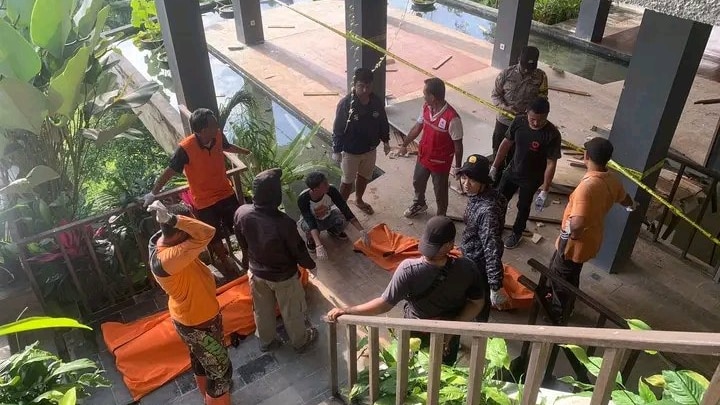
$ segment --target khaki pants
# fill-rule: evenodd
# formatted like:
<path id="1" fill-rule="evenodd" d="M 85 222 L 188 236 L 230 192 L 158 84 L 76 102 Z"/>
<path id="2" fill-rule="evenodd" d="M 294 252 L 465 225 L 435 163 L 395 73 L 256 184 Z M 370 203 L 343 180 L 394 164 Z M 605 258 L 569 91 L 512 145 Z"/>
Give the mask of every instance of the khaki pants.
<path id="1" fill-rule="evenodd" d="M 287 280 L 274 282 L 257 277 L 250 272 L 249 279 L 252 294 L 254 317 L 256 325 L 256 335 L 262 345 L 269 345 L 276 337 L 276 320 L 275 303 L 279 306 L 284 325 L 293 347 L 299 348 L 306 343 L 306 327 L 305 323 L 306 313 L 306 307 L 305 292 L 299 277 L 294 276 Z"/>

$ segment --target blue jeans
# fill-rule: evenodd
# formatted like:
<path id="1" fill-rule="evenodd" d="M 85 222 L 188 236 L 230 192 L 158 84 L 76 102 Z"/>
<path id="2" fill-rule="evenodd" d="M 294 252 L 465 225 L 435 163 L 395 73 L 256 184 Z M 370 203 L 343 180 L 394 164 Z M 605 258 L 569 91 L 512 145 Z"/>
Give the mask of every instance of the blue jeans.
<path id="1" fill-rule="evenodd" d="M 330 215 L 323 219 L 316 219 L 318 227 L 318 231 L 328 231 L 337 234 L 343 232 L 347 224 L 347 222 L 341 212 L 336 208 L 332 208 L 330 211 Z M 299 222 L 300 227 L 306 234 L 310 232 L 310 227 L 302 217 L 298 222 Z"/>

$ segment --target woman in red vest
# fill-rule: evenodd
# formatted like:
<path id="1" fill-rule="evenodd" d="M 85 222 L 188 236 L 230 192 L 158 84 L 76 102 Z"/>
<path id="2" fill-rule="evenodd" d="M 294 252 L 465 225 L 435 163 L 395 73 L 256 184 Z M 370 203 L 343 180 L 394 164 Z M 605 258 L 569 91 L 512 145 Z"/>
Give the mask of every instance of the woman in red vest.
<path id="1" fill-rule="evenodd" d="M 456 110 L 445 101 L 445 84 L 440 78 L 431 78 L 426 80 L 423 91 L 425 103 L 419 118 L 402 143 L 399 153 L 404 156 L 407 152 L 407 145 L 413 141 L 422 133 L 413 179 L 415 197 L 412 205 L 404 211 L 404 216 L 410 218 L 427 211 L 428 207 L 425 198 L 428 179 L 432 178 L 437 208 L 437 215 L 442 216 L 446 215 L 448 203 L 449 174 L 455 175 L 458 167 L 462 166 L 463 146 L 463 129 L 461 120 Z"/>

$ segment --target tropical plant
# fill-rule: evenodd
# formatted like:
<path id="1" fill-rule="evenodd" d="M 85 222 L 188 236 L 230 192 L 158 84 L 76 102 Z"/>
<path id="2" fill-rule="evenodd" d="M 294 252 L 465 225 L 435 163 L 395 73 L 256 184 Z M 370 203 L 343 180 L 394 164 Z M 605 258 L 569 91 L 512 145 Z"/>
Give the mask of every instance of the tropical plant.
<path id="1" fill-rule="evenodd" d="M 550 25 L 554 24 L 578 17 L 581 0 L 536 0 L 534 5 L 533 18 L 535 20 Z M 501 0 L 471 0 L 477 3 L 497 9 Z"/>
<path id="2" fill-rule="evenodd" d="M 161 45 L 160 41 L 162 40 L 160 24 L 157 20 L 157 12 L 154 0 L 131 0 L 131 24 L 139 30 L 135 36 L 134 41 L 137 46 L 150 47 L 157 47 Z"/>
<path id="3" fill-rule="evenodd" d="M 38 348 L 38 341 L 0 363 L 0 404 L 30 404 L 49 405 L 53 404 L 74 405 L 77 399 L 88 396 L 88 388 L 109 387 L 109 381 L 103 376 L 96 363 L 87 359 L 80 359 L 67 363 L 53 354 Z M 0 326 L 0 335 L 31 331 L 40 329 L 64 327 L 91 329 L 74 320 L 67 318 L 31 317 Z"/>
<path id="4" fill-rule="evenodd" d="M 705 392 L 709 385 L 709 381 L 699 373 L 689 370 L 662 370 L 660 374 L 639 378 L 636 392 L 631 391 L 619 372 L 616 377 L 615 386 L 611 394 L 614 405 L 643 405 L 647 404 L 666 405 L 700 405 Z M 576 345 L 562 345 L 570 350 L 580 363 L 584 365 L 590 374 L 597 377 L 602 366 L 602 357 L 588 356 L 586 350 Z M 594 385 L 580 382 L 569 376 L 559 379 L 581 391 L 579 395 L 590 395 L 594 389 Z M 635 319 L 629 319 L 628 326 L 633 330 L 647 330 L 651 329 L 645 322 Z M 650 386 L 662 389 L 661 398 L 657 397 Z M 657 355 L 656 351 L 644 351 L 650 355 Z"/>
<path id="5" fill-rule="evenodd" d="M 497 375 L 510 373 L 510 359 L 505 341 L 500 338 L 489 338 L 486 353 L 486 365 L 483 376 L 482 395 L 484 404 L 511 405 L 518 404 L 522 393 L 522 386 L 495 379 Z M 420 338 L 410 338 L 411 353 L 408 365 L 408 388 L 405 404 L 425 404 L 427 400 L 427 392 L 429 356 L 426 350 L 420 347 Z M 466 404 L 469 369 L 465 367 L 441 365 L 439 402 L 446 405 Z M 380 371 L 379 398 L 374 404 L 394 404 L 396 395 L 397 363 L 395 358 L 398 342 L 394 339 L 380 351 Z M 348 396 L 352 404 L 366 404 L 369 391 L 369 370 L 365 369 L 358 374 L 358 381 L 351 389 Z M 367 343 L 367 337 L 358 341 L 358 350 L 363 349 Z M 515 396 L 508 394 L 513 390 L 517 391 Z"/>

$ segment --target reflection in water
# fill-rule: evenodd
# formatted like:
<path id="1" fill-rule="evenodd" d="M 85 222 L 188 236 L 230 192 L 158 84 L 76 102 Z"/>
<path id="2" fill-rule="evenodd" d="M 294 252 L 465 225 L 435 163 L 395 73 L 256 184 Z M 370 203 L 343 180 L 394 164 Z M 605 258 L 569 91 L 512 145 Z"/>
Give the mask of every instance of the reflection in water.
<path id="1" fill-rule="evenodd" d="M 547 64 L 595 82 L 603 84 L 624 79 L 628 69 L 622 62 L 618 62 L 596 55 L 587 53 L 581 50 L 549 38 L 531 34 L 529 44 L 538 47 L 541 53 L 541 61 Z M 493 43 L 495 32 L 495 23 L 482 17 L 468 13 L 460 9 L 436 3 L 434 10 L 426 12 L 417 12 L 409 8 L 409 10 L 426 19 L 471 36 Z M 388 0 L 389 6 L 403 10 L 407 7 L 412 7 L 407 0 Z"/>

